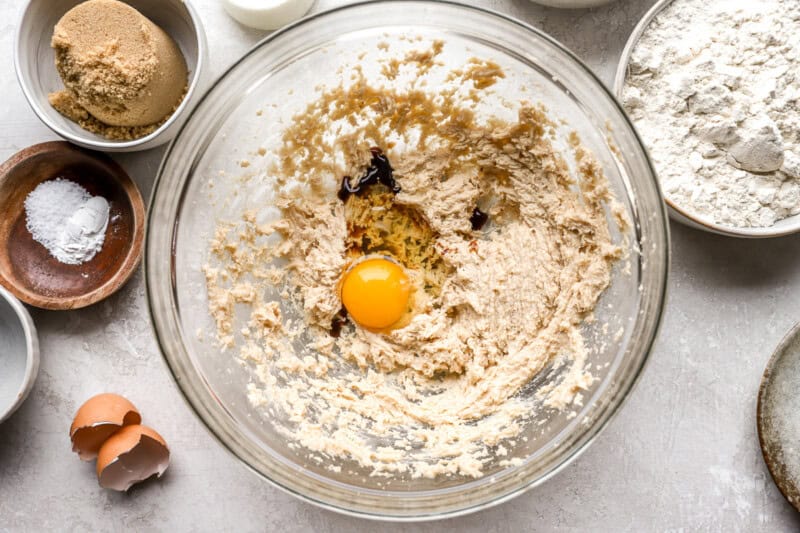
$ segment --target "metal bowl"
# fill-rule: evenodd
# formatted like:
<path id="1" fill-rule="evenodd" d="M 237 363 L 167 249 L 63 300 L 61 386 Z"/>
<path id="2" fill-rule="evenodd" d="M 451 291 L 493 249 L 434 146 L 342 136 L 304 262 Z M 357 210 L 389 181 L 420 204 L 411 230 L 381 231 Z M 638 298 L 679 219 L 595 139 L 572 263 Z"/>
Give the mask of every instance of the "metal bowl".
<path id="1" fill-rule="evenodd" d="M 783 236 L 800 231 L 800 215 L 795 215 L 784 219 L 769 227 L 763 227 L 741 228 L 714 223 L 693 214 L 674 202 L 665 195 L 665 201 L 667 205 L 670 218 L 678 222 L 693 228 L 725 236 L 744 238 L 766 238 Z M 640 39 L 651 23 L 663 10 L 675 0 L 659 0 L 644 16 L 634 29 L 622 53 L 616 73 L 613 87 L 615 96 L 621 101 L 622 93 L 628 73 L 628 68 L 631 56 Z"/>
<path id="2" fill-rule="evenodd" d="M 10 417 L 18 408 L 28 395 L 34 384 L 39 368 L 39 345 L 35 327 L 28 311 L 15 297 L 4 288 L 0 286 L 0 423 Z"/>
<path id="3" fill-rule="evenodd" d="M 122 141 L 110 140 L 85 130 L 55 110 L 48 102 L 48 94 L 64 87 L 55 68 L 54 52 L 50 44 L 55 25 L 63 15 L 83 0 L 30 0 L 25 6 L 16 27 L 14 58 L 16 74 L 23 92 L 34 112 L 45 124 L 61 137 L 86 148 L 110 152 L 129 152 L 149 149 L 169 142 L 177 133 L 202 91 L 202 76 L 205 69 L 207 50 L 205 34 L 198 14 L 187 0 L 125 0 L 129 4 L 166 31 L 176 42 L 184 55 L 189 71 L 189 82 L 186 96 L 176 111 L 157 129 L 149 135 L 133 140 Z"/>

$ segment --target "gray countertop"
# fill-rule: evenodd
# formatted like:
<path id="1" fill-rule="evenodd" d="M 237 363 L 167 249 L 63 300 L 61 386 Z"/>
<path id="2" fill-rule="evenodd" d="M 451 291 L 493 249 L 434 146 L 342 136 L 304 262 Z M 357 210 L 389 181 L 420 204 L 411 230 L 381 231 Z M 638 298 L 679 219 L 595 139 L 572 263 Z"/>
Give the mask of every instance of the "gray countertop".
<path id="1" fill-rule="evenodd" d="M 722 238 L 671 224 L 673 257 L 668 308 L 660 337 L 642 379 L 612 424 L 590 448 L 554 479 L 500 507 L 444 522 L 402 526 L 409 531 L 785 531 L 800 530 L 800 518 L 775 488 L 761 458 L 755 427 L 756 394 L 763 367 L 780 339 L 800 317 L 800 236 L 754 242 Z M 21 409 L 0 428 L 0 530 L 100 530 L 375 531 L 399 528 L 340 516 L 301 502 L 264 482 L 221 448 L 185 405 L 163 362 L 148 321 L 141 270 L 117 295 L 88 309 L 70 312 L 31 311 L 39 330 L 42 354 L 41 372 L 33 392 Z M 70 449 L 68 429 L 77 406 L 102 389 L 122 393 L 136 403 L 148 423 L 163 433 L 173 452 L 172 466 L 162 480 L 121 495 L 98 488 L 92 465 L 80 462 Z M 527 0 L 476 2 L 512 14 L 550 33 L 580 56 L 610 85 L 617 59 L 635 23 L 656 0 L 619 0 L 608 7 L 575 12 L 538 7 Z M 0 161 L 26 146 L 55 138 L 27 106 L 12 70 L 13 29 L 24 0 L 5 0 L 0 3 L 0 95 Z M 194 0 L 205 23 L 210 45 L 210 69 L 215 77 L 263 35 L 240 27 L 223 13 L 220 0 Z M 163 149 L 114 157 L 126 168 L 148 198 Z M 343 2 L 319 0 L 315 11 Z"/>

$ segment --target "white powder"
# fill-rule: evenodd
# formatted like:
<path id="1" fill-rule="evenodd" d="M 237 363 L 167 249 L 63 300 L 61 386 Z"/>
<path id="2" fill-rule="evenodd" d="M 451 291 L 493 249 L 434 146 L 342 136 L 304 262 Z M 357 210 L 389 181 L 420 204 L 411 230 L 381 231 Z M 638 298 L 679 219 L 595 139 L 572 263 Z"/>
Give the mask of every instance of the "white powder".
<path id="1" fill-rule="evenodd" d="M 25 199 L 26 227 L 36 241 L 45 246 L 53 257 L 65 264 L 80 264 L 93 258 L 102 249 L 109 216 L 109 204 L 105 199 L 99 196 L 92 197 L 83 187 L 67 179 L 58 178 L 40 183 Z"/>
<path id="2" fill-rule="evenodd" d="M 633 52 L 622 100 L 650 151 L 666 196 L 681 208 L 712 222 L 733 227 L 768 227 L 782 219 L 800 212 L 800 31 L 800 0 L 677 0 L 655 18 Z"/>

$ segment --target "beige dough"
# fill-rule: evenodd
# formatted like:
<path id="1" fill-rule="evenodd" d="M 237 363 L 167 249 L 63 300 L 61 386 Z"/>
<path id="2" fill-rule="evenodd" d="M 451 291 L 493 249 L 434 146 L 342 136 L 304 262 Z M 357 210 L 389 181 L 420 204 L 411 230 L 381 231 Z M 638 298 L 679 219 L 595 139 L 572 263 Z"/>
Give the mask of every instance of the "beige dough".
<path id="1" fill-rule="evenodd" d="M 343 461 L 353 461 L 376 475 L 481 477 L 487 465 L 512 465 L 520 462 L 511 453 L 528 419 L 545 406 L 563 410 L 581 402 L 581 394 L 594 380 L 585 367 L 587 350 L 579 328 L 610 281 L 611 268 L 622 252 L 611 240 L 605 208 L 613 203 L 600 167 L 573 134 L 570 149 L 579 177 L 577 187 L 563 155 L 550 142 L 553 125 L 541 105 L 517 104 L 516 118 L 508 121 L 477 115 L 476 104 L 504 75 L 496 64 L 475 60 L 448 75 L 451 84 L 392 88 L 373 86 L 357 73 L 351 85 L 326 90 L 284 133 L 285 146 L 267 175 L 277 180 L 276 194 L 283 217 L 272 225 L 258 224 L 259 212 L 247 212 L 241 221 L 221 225 L 210 245 L 212 258 L 205 269 L 211 310 L 222 345 L 237 347 L 240 358 L 253 366 L 256 378 L 249 387 L 250 401 L 278 419 L 277 430 L 335 472 Z M 331 335 L 331 325 L 341 307 L 337 284 L 354 255 L 349 242 L 349 209 L 335 194 L 342 175 L 360 176 L 370 160 L 370 146 L 384 147 L 402 190 L 391 205 L 376 208 L 414 211 L 432 232 L 437 261 L 404 261 L 418 292 L 412 317 L 406 325 L 385 335 L 346 325 L 338 337 Z M 550 364 L 565 368 L 559 381 L 542 388 L 536 399 L 516 394 Z M 434 64 L 440 45 L 422 62 L 395 61 L 383 74 L 390 81 L 404 64 L 424 75 Z M 477 204 L 490 213 L 490 222 L 484 231 L 474 231 L 468 219 Z M 232 312 L 239 303 L 250 309 L 250 319 L 242 329 Z M 285 260 L 286 268 L 265 268 L 276 259 Z M 269 237 L 281 236 L 278 245 L 259 244 Z M 378 213 L 375 224 L 392 219 Z M 282 297 L 270 298 L 277 286 Z"/>

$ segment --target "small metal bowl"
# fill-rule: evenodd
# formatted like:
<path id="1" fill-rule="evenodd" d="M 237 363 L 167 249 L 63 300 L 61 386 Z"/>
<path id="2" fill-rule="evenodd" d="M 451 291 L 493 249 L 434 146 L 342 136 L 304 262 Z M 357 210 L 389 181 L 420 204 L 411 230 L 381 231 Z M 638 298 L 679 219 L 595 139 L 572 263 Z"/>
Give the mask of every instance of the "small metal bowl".
<path id="1" fill-rule="evenodd" d="M 35 327 L 27 310 L 14 296 L 2 287 L 0 287 L 0 424 L 10 417 L 18 408 L 28 395 L 34 384 L 39 368 L 39 345 Z"/>
<path id="2" fill-rule="evenodd" d="M 110 140 L 85 130 L 55 110 L 48 102 L 48 94 L 61 89 L 63 85 L 55 66 L 54 52 L 50 44 L 54 27 L 63 15 L 83 0 L 30 0 L 24 8 L 16 28 L 14 58 L 16 74 L 23 92 L 36 115 L 58 135 L 78 145 L 91 149 L 109 152 L 129 152 L 149 149 L 167 143 L 174 137 L 201 93 L 202 76 L 205 69 L 207 50 L 206 38 L 199 16 L 188 0 L 124 0 L 166 31 L 176 42 L 184 55 L 189 71 L 189 85 L 184 99 L 176 111 L 157 130 L 146 136 L 134 140 L 124 141 Z"/>
<path id="3" fill-rule="evenodd" d="M 767 238 L 784 236 L 800 231 L 800 215 L 795 215 L 784 219 L 769 227 L 736 227 L 717 224 L 696 216 L 672 201 L 665 194 L 665 201 L 667 205 L 670 218 L 687 226 L 717 234 L 731 237 L 748 238 Z M 655 18 L 675 0 L 659 0 L 644 16 L 634 29 L 622 53 L 615 76 L 614 87 L 614 93 L 618 100 L 622 101 L 622 94 L 628 73 L 628 68 L 632 53 L 641 37 Z"/>

